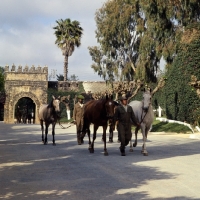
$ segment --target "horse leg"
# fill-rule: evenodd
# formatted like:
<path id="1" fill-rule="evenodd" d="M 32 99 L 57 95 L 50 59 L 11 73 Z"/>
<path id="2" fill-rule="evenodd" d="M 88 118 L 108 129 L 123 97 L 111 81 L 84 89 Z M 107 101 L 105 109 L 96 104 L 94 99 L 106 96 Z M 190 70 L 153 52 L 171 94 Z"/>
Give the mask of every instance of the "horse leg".
<path id="1" fill-rule="evenodd" d="M 136 147 L 137 145 L 137 137 L 138 131 L 140 127 L 137 126 L 135 129 L 135 140 L 133 144 L 133 147 Z"/>
<path id="2" fill-rule="evenodd" d="M 130 142 L 130 147 L 129 152 L 133 152 L 132 140 L 132 136 Z"/>
<path id="3" fill-rule="evenodd" d="M 53 140 L 52 140 L 54 147 L 56 145 L 55 140 L 55 127 L 56 123 L 54 123 L 56 122 L 52 123 L 52 134 Z"/>
<path id="4" fill-rule="evenodd" d="M 150 131 L 152 127 L 151 127 L 147 129 L 146 129 L 145 133 L 146 139 L 147 141 L 147 136 L 149 131 Z"/>
<path id="5" fill-rule="evenodd" d="M 88 137 L 89 143 L 88 141 L 89 146 L 88 150 L 89 150 L 91 154 L 91 148 L 92 150 L 91 144 L 90 131 L 89 127 L 87 130 Z"/>
<path id="6" fill-rule="evenodd" d="M 81 145 L 82 144 L 84 143 L 84 140 L 83 140 L 85 136 L 86 132 L 83 132 L 83 130 L 80 134 Z"/>
<path id="7" fill-rule="evenodd" d="M 44 144 L 44 131 L 43 120 L 40 120 L 41 129 L 42 133 L 42 141 Z"/>
<path id="8" fill-rule="evenodd" d="M 46 145 L 48 143 L 47 138 L 48 131 L 49 123 L 48 125 L 45 121 L 45 136 L 44 145 Z"/>
<path id="9" fill-rule="evenodd" d="M 108 154 L 106 146 L 106 133 L 107 125 L 106 125 L 104 126 L 103 127 L 103 134 L 104 148 L 104 155 L 107 156 L 108 156 Z"/>
<path id="10" fill-rule="evenodd" d="M 88 144 L 91 145 L 90 133 L 90 129 L 87 130 L 88 140 Z"/>
<path id="11" fill-rule="evenodd" d="M 95 124 L 94 127 L 93 132 L 94 130 L 93 135 L 93 140 L 91 144 L 90 153 L 94 153 L 94 142 L 96 138 L 96 132 L 98 128 L 97 124 L 96 126 Z"/>
<path id="12" fill-rule="evenodd" d="M 113 129 L 112 125 L 109 125 L 109 142 L 112 143 L 113 141 Z"/>
<path id="13" fill-rule="evenodd" d="M 147 137 L 146 139 L 147 132 L 146 134 L 147 131 L 147 128 L 146 127 L 142 127 L 143 143 L 142 149 L 141 153 L 145 156 L 148 156 L 148 153 L 146 149 L 146 141 Z"/>

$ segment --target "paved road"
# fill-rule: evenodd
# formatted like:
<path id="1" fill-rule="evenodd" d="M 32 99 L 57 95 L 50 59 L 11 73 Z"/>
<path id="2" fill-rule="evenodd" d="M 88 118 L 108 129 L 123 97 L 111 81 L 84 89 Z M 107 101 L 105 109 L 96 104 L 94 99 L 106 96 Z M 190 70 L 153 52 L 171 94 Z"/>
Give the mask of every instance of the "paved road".
<path id="1" fill-rule="evenodd" d="M 61 129 L 58 124 L 56 127 L 56 141 L 57 145 L 53 146 L 51 142 L 51 133 L 48 138 L 49 140 L 48 146 L 41 143 L 41 134 L 39 125 L 7 125 L 0 121 L 0 199 L 15 199 L 19 200 L 23 199 L 34 200 L 44 199 L 83 200 L 113 200 L 152 199 L 157 200 L 164 199 L 171 200 L 176 199 L 181 200 L 200 199 L 200 139 L 191 139 L 190 135 L 164 134 L 160 134 L 150 133 L 148 138 L 147 149 L 150 155 L 146 157 L 140 154 L 142 142 L 140 134 L 138 145 L 132 154 L 126 149 L 127 156 L 124 157 L 120 156 L 119 147 L 115 132 L 114 143 L 107 145 L 109 156 L 103 156 L 103 144 L 101 141 L 101 134 L 102 128 L 99 128 L 98 136 L 96 140 L 94 154 L 90 154 L 88 150 L 87 137 L 84 145 L 77 145 L 75 131 L 75 126 L 68 129 Z"/>

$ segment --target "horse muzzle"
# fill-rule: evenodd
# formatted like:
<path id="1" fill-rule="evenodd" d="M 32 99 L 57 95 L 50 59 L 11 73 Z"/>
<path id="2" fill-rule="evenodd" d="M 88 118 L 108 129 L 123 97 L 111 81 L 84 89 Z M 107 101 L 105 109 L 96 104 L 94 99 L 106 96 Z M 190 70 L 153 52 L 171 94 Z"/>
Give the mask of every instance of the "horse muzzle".
<path id="1" fill-rule="evenodd" d="M 113 119 L 114 115 L 107 115 L 107 119 Z"/>
<path id="2" fill-rule="evenodd" d="M 150 107 L 143 107 L 144 112 L 147 112 L 149 108 Z"/>
<path id="3" fill-rule="evenodd" d="M 56 111 L 56 113 L 57 117 L 61 117 L 61 112 L 60 111 Z"/>

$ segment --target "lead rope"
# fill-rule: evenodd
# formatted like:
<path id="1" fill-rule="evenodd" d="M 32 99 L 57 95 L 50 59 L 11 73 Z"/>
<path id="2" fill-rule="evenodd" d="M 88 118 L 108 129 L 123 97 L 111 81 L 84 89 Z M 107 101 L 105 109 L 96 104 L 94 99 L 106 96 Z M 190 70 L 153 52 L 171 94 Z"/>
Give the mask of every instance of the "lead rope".
<path id="1" fill-rule="evenodd" d="M 60 123 L 60 120 L 58 121 L 60 126 L 62 129 L 66 129 L 70 127 L 75 125 L 75 123 L 73 122 L 67 123 L 70 124 L 69 126 L 65 127 Z"/>
<path id="2" fill-rule="evenodd" d="M 150 107 L 148 107 L 147 111 L 142 119 L 143 112 L 143 108 L 142 110 L 141 121 L 139 124 L 140 124 L 140 126 L 143 121 L 148 112 L 149 108 Z"/>

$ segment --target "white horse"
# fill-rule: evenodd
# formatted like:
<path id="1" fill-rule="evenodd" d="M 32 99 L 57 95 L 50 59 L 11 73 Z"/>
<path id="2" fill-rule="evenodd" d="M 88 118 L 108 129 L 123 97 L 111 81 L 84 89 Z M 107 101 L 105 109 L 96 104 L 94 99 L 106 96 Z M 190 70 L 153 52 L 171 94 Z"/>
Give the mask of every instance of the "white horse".
<path id="1" fill-rule="evenodd" d="M 133 148 L 137 146 L 137 134 L 139 129 L 141 129 L 142 134 L 143 138 L 143 142 L 142 151 L 143 155 L 147 156 L 148 154 L 147 150 L 146 149 L 146 145 L 147 135 L 152 125 L 154 119 L 154 115 L 153 110 L 151 103 L 151 99 L 152 95 L 151 90 L 144 91 L 146 90 L 144 88 L 143 99 L 142 101 L 133 101 L 128 104 L 132 107 L 132 108 L 137 119 L 140 124 L 140 127 L 136 127 L 135 130 L 135 140 L 133 144 Z M 132 142 L 130 139 L 130 151 L 133 151 L 132 146 Z"/>

